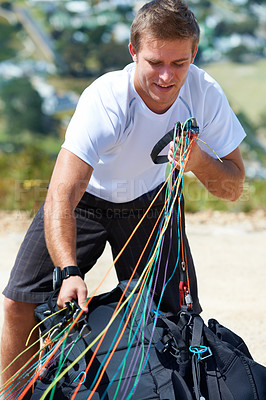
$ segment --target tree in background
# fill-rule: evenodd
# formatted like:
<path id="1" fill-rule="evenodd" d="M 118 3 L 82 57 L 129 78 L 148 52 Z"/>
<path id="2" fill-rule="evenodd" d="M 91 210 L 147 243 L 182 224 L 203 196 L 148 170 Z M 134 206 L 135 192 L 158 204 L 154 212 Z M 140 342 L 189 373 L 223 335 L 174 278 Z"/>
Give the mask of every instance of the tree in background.
<path id="1" fill-rule="evenodd" d="M 16 44 L 17 42 L 15 34 L 19 29 L 19 25 L 13 26 L 9 24 L 6 20 L 0 17 L 0 50 L 1 48 L 0 55 L 0 62 L 4 60 L 9 59 L 15 56 L 16 54 Z"/>
<path id="2" fill-rule="evenodd" d="M 2 113 L 5 125 L 5 130 L 7 134 L 12 136 L 21 134 L 27 132 L 43 134 L 44 132 L 44 116 L 42 110 L 42 100 L 39 94 L 33 87 L 29 79 L 25 77 L 7 81 L 2 87 L 0 92 L 1 96 L 3 113 Z"/>

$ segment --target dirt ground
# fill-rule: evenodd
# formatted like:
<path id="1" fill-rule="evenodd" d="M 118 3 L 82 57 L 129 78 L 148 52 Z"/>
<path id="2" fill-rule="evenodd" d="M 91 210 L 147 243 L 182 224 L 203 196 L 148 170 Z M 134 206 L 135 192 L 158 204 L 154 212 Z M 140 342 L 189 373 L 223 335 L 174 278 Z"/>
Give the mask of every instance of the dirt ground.
<path id="1" fill-rule="evenodd" d="M 215 212 L 204 212 L 187 215 L 187 231 L 198 276 L 199 295 L 203 309 L 202 315 L 206 323 L 209 318 L 214 318 L 244 338 L 255 360 L 266 366 L 266 325 L 265 310 L 266 302 L 265 298 L 266 276 L 266 212 L 261 210 L 251 214 L 234 214 Z M 7 281 L 19 247 L 30 221 L 28 213 L 18 212 L 8 213 L 0 212 L 0 268 L 1 280 L 0 285 L 1 293 Z M 86 279 L 90 292 L 94 289 L 106 270 L 111 264 L 110 248 L 107 246 L 103 255 Z M 101 289 L 101 292 L 108 291 L 116 285 L 116 276 L 112 270 Z M 0 295 L 0 330 L 3 323 L 2 295 Z"/>

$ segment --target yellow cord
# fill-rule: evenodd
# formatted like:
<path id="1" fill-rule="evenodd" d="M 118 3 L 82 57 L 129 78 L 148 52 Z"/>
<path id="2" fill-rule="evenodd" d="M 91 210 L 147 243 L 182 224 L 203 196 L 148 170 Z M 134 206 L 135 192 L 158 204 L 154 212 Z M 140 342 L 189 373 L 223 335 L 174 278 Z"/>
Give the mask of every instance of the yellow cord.
<path id="1" fill-rule="evenodd" d="M 41 321 L 36 325 L 34 327 L 31 331 L 27 339 L 25 346 L 27 347 L 30 339 L 35 329 L 36 329 L 43 323 L 50 318 L 59 313 L 67 309 L 67 307 L 65 307 L 52 314 L 47 317 Z M 57 323 L 56 327 L 58 325 Z"/>

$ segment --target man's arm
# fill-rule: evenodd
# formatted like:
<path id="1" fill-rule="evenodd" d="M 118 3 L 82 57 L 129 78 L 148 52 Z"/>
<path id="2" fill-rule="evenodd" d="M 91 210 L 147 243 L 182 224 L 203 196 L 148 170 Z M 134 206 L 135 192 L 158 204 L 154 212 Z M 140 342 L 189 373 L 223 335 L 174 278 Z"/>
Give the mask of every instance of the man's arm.
<path id="1" fill-rule="evenodd" d="M 48 250 L 54 265 L 62 268 L 66 266 L 77 265 L 76 254 L 76 221 L 74 211 L 86 188 L 92 173 L 93 168 L 69 151 L 63 148 L 59 153 L 50 183 L 44 207 L 44 221 L 45 237 Z M 63 281 L 58 300 L 58 305 L 63 307 L 65 302 L 77 299 L 81 308 L 87 298 L 87 289 L 83 280 L 78 276 L 71 276 Z"/>
<path id="2" fill-rule="evenodd" d="M 226 156 L 222 158 L 222 162 L 216 158 L 212 157 L 202 150 L 196 142 L 193 147 L 187 164 L 186 165 L 185 172 L 191 171 L 209 191 L 213 195 L 220 198 L 232 201 L 236 201 L 240 196 L 242 192 L 245 175 L 244 165 L 242 159 L 239 148 L 237 148 Z M 168 157 L 170 162 L 173 160 L 173 141 L 170 145 Z M 180 160 L 180 154 L 178 149 L 175 159 L 178 169 L 180 166 L 179 162 Z"/>

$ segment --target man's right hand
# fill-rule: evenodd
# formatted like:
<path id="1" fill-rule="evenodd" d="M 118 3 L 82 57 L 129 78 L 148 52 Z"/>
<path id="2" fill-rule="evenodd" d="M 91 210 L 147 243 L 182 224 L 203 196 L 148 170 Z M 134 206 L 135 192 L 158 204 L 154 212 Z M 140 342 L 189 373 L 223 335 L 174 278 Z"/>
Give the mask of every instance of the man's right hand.
<path id="1" fill-rule="evenodd" d="M 88 291 L 87 287 L 83 279 L 79 276 L 71 276 L 66 279 L 63 280 L 61 288 L 59 294 L 57 304 L 59 308 L 61 308 L 65 307 L 66 302 L 71 302 L 73 299 L 77 301 L 79 306 L 83 309 L 84 312 L 88 312 L 88 307 L 84 307 L 84 303 L 85 304 L 87 299 Z"/>

